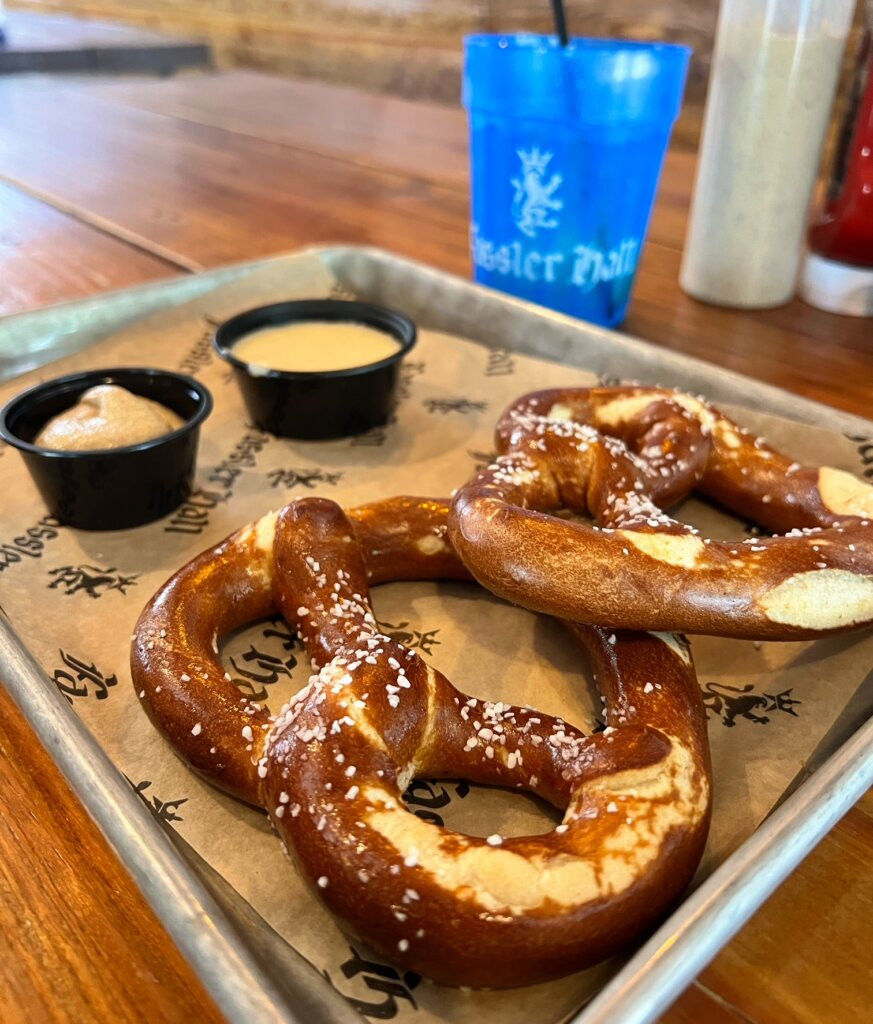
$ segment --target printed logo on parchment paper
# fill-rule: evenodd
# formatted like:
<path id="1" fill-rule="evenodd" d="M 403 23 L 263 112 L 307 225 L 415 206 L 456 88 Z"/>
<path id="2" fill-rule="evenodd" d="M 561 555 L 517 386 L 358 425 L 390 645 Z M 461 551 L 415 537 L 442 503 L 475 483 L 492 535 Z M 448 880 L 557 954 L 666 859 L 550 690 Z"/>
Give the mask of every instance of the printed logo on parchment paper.
<path id="1" fill-rule="evenodd" d="M 410 623 L 404 620 L 395 625 L 380 619 L 377 623 L 377 628 L 391 639 L 404 645 L 411 650 L 417 650 L 424 654 L 430 654 L 434 646 L 439 645 L 440 641 L 436 638 L 436 634 L 440 632 L 439 628 L 422 631 L 414 628 L 410 628 Z"/>
<path id="2" fill-rule="evenodd" d="M 487 409 L 488 403 L 484 401 L 476 401 L 464 398 L 454 399 L 428 399 L 423 402 L 424 407 L 432 414 L 437 413 L 444 415 L 452 413 L 459 413 L 465 415 L 477 411 L 483 411 Z"/>
<path id="3" fill-rule="evenodd" d="M 213 361 L 213 348 L 212 341 L 214 332 L 221 322 L 218 318 L 206 315 L 201 333 L 197 340 L 178 365 L 178 370 L 183 373 L 194 375 L 201 369 Z"/>
<path id="4" fill-rule="evenodd" d="M 510 376 L 515 374 L 516 370 L 516 363 L 514 358 L 506 349 L 500 348 L 492 348 L 487 350 L 487 359 L 485 371 L 485 376 L 491 377 L 500 376 Z"/>
<path id="5" fill-rule="evenodd" d="M 409 399 L 412 387 L 412 383 L 415 378 L 424 374 L 426 369 L 426 363 L 422 361 L 413 362 L 405 361 L 401 363 L 396 392 L 398 402 L 402 402 Z"/>
<path id="6" fill-rule="evenodd" d="M 267 700 L 269 696 L 267 688 L 274 685 L 282 678 L 290 678 L 298 663 L 294 649 L 299 646 L 296 634 L 290 631 L 284 620 L 277 616 L 269 620 L 262 630 L 263 642 L 251 643 L 247 651 L 230 658 L 234 684 L 251 700 L 260 703 Z"/>
<path id="7" fill-rule="evenodd" d="M 281 617 L 276 616 L 266 621 L 261 631 L 261 639 L 250 643 L 248 649 L 229 658 L 233 682 L 250 700 L 261 703 L 269 699 L 269 689 L 282 679 L 290 679 L 298 665 L 307 661 L 298 638 Z M 424 655 L 428 655 L 441 642 L 437 637 L 440 628 L 418 629 L 405 620 L 394 624 L 378 620 L 377 626 L 385 635 Z"/>
<path id="8" fill-rule="evenodd" d="M 257 461 L 257 457 L 272 437 L 265 431 L 250 425 L 228 455 L 219 465 L 208 471 L 206 478 L 207 482 L 226 489 L 225 499 L 231 498 L 237 480 L 245 469 L 255 468 Z"/>
<path id="9" fill-rule="evenodd" d="M 0 545 L 0 574 L 11 566 L 22 562 L 27 558 L 38 559 L 42 557 L 47 542 L 58 537 L 60 530 L 60 523 L 51 515 L 47 515 L 39 519 L 35 525 L 26 529 L 23 533 Z"/>
<path id="10" fill-rule="evenodd" d="M 343 472 L 327 472 L 319 468 L 309 470 L 305 469 L 289 468 L 272 470 L 266 475 L 272 488 L 280 487 L 291 490 L 297 487 L 313 490 L 320 484 L 336 486 L 343 477 Z"/>
<path id="11" fill-rule="evenodd" d="M 171 824 L 183 821 L 182 815 L 178 813 L 181 806 L 187 802 L 188 798 L 182 797 L 171 800 L 162 800 L 153 793 L 147 794 L 146 791 L 153 785 L 152 780 L 145 780 L 135 783 L 129 777 L 125 776 L 135 792 L 146 805 L 154 814 L 161 823 Z"/>
<path id="12" fill-rule="evenodd" d="M 92 696 L 98 700 L 105 700 L 109 695 L 110 688 L 116 686 L 118 681 L 115 674 L 107 675 L 97 666 L 96 662 L 78 657 L 60 648 L 59 653 L 63 666 L 54 670 L 52 677 L 58 688 L 68 702 L 72 705 L 74 698 L 86 698 Z"/>
<path id="13" fill-rule="evenodd" d="M 368 959 L 361 955 L 355 947 L 349 946 L 351 957 L 338 966 L 343 978 L 335 981 L 327 970 L 322 972 L 326 979 L 348 1002 L 360 1014 L 375 1020 L 389 1020 L 395 1018 L 401 1010 L 398 1000 L 403 1000 L 414 1009 L 418 1007 L 412 992 L 421 983 L 421 976 L 411 971 L 401 972 L 384 963 Z M 362 996 L 376 994 L 376 998 L 363 998 L 349 993 L 363 988 Z M 355 984 L 344 984 L 342 979 Z"/>
<path id="14" fill-rule="evenodd" d="M 65 595 L 70 596 L 83 592 L 96 600 L 114 589 L 125 595 L 129 587 L 135 586 L 140 574 L 127 575 L 120 574 L 114 566 L 105 568 L 84 564 L 75 566 L 69 565 L 49 570 L 48 575 L 54 578 L 48 585 L 48 589 L 60 589 Z"/>
<path id="15" fill-rule="evenodd" d="M 203 532 L 209 524 L 211 511 L 220 504 L 227 500 L 228 495 L 200 488 L 193 492 L 174 512 L 172 516 L 164 527 L 164 532 L 197 535 Z"/>
<path id="16" fill-rule="evenodd" d="M 783 712 L 795 717 L 800 717 L 794 708 L 803 702 L 791 697 L 792 689 L 790 688 L 777 694 L 755 693 L 753 684 L 748 684 L 742 687 L 733 687 L 726 684 L 711 681 L 702 686 L 703 702 L 707 711 L 707 717 L 720 717 L 722 724 L 727 727 L 734 727 L 739 719 L 762 725 L 768 724 L 771 720 L 770 716 L 775 712 Z"/>
<path id="17" fill-rule="evenodd" d="M 873 438 L 854 435 L 845 435 L 847 439 L 856 444 L 858 453 L 863 467 L 861 473 L 864 478 L 868 480 L 873 480 Z"/>
<path id="18" fill-rule="evenodd" d="M 165 533 L 201 534 L 209 525 L 211 512 L 218 505 L 229 501 L 232 497 L 238 480 L 244 470 L 256 467 L 258 456 L 270 439 L 270 434 L 250 425 L 225 459 L 206 473 L 206 481 L 223 489 L 219 490 L 200 488 L 193 492 L 185 502 L 177 508 L 163 529 Z"/>
<path id="19" fill-rule="evenodd" d="M 464 780 L 433 780 L 415 779 L 403 795 L 403 800 L 411 812 L 422 819 L 442 827 L 446 824 L 444 818 L 437 812 L 447 807 L 455 798 L 464 799 L 470 794 L 470 785 Z"/>

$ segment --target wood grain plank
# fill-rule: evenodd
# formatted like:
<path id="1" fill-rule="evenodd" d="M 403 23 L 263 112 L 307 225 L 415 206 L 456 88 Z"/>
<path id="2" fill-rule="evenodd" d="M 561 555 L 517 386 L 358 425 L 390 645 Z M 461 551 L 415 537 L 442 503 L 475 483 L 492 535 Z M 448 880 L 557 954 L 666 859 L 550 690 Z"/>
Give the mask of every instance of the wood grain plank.
<path id="1" fill-rule="evenodd" d="M 152 281 L 178 273 L 178 267 L 123 243 L 116 238 L 98 231 L 7 185 L 0 183 L 0 316 L 54 303 L 80 298 L 98 291 Z"/>
<path id="2" fill-rule="evenodd" d="M 867 417 L 873 408 L 873 336 L 868 319 L 838 316 L 810 307 L 798 299 L 778 309 L 759 311 L 730 310 L 701 303 L 684 294 L 678 284 L 680 255 L 676 250 L 649 242 L 645 248 L 628 315 L 621 329 L 673 350 L 682 352 Z"/>
<path id="3" fill-rule="evenodd" d="M 7 179 L 39 188 L 40 194 L 101 218 L 144 246 L 149 239 L 164 254 L 211 265 L 321 241 L 372 242 L 378 231 L 386 247 L 408 254 L 411 245 L 428 244 L 429 261 L 463 274 L 469 270 L 466 238 L 469 210 L 466 187 L 417 179 L 400 163 L 362 172 L 362 162 L 354 164 L 299 152 L 268 138 L 244 135 L 208 123 L 208 116 L 186 121 L 115 103 L 74 88 L 29 88 L 26 84 L 0 80 L 6 122 L 0 138 L 0 170 Z M 687 154 L 668 155 L 659 196 L 648 237 L 665 245 L 681 246 L 693 159 Z M 453 132 L 452 151 L 463 145 L 464 119 L 442 123 L 442 138 Z M 237 117 L 258 119 L 261 102 L 250 98 L 234 107 Z M 372 96 L 344 90 L 364 123 Z M 154 92 L 156 103 L 173 93 L 174 83 Z M 417 240 L 410 244 L 410 222 L 420 225 Z M 212 78 L 203 80 L 203 97 L 211 93 Z M 426 107 L 419 120 L 439 115 Z"/>
<path id="4" fill-rule="evenodd" d="M 695 981 L 660 1019 L 660 1024 L 756 1024 L 753 1020 L 739 1011 L 717 995 Z"/>
<path id="5" fill-rule="evenodd" d="M 318 243 L 344 241 L 381 245 L 467 277 L 467 199 L 455 182 L 449 187 L 290 147 L 271 138 L 257 138 L 201 121 L 217 117 L 211 87 L 219 78 L 196 78 L 203 99 L 202 108 L 192 84 L 150 89 L 156 105 L 164 96 L 189 105 L 185 119 L 166 116 L 76 90 L 9 90 L 9 133 L 0 134 L 0 174 L 20 180 L 128 238 L 192 265 L 213 265 Z M 679 251 L 694 161 L 688 154 L 670 154 L 652 224 L 660 225 L 646 247 L 625 329 L 640 336 L 862 414 L 869 411 L 873 378 L 873 344 L 864 320 L 832 316 L 795 302 L 780 310 L 744 312 L 705 306 L 684 295 L 678 287 Z M 256 108 L 273 80 L 243 75 L 244 97 L 237 108 L 227 104 L 235 119 Z M 346 99 L 374 115 L 369 98 L 326 90 L 328 109 Z M 384 108 L 386 119 L 409 117 L 408 104 Z M 354 154 L 365 149 L 364 132 L 353 139 L 350 131 L 346 148 Z M 434 136 L 452 141 L 461 121 Z M 448 141 L 449 151 L 444 167 L 457 159 L 457 142 Z M 424 127 L 433 109 L 423 105 L 419 117 Z M 317 108 L 317 93 L 303 91 L 310 107 Z M 391 132 L 381 137 L 387 148 Z M 283 101 L 291 94 L 280 88 Z"/>
<path id="6" fill-rule="evenodd" d="M 393 174 L 366 170 L 339 160 L 298 152 L 283 146 L 219 129 L 111 104 L 78 94 L 75 90 L 26 89 L 15 82 L 0 82 L 0 103 L 6 100 L 0 138 L 0 174 L 8 181 L 25 183 L 43 195 L 99 218 L 107 226 L 114 225 L 145 248 L 152 242 L 174 258 L 212 265 L 270 254 L 312 243 L 346 241 L 382 245 L 403 253 L 417 252 L 432 263 L 464 273 L 468 264 L 466 235 L 467 203 L 463 194 Z"/>
<path id="7" fill-rule="evenodd" d="M 129 106 L 316 153 L 339 157 L 361 166 L 392 171 L 466 192 L 468 183 L 467 122 L 464 110 L 341 86 L 278 77 L 251 71 L 237 71 L 211 75 L 206 82 L 201 76 L 186 76 L 167 81 L 102 81 L 77 87 L 77 92 L 120 105 Z"/>
<path id="8" fill-rule="evenodd" d="M 342 158 L 359 166 L 395 172 L 468 194 L 469 180 L 467 116 L 463 110 L 344 87 L 276 77 L 252 72 L 236 71 L 208 76 L 207 80 L 195 75 L 169 81 L 105 82 L 77 87 L 77 94 L 84 92 L 101 100 L 178 118 L 316 153 Z M 650 239 L 681 250 L 696 158 L 694 154 L 673 149 L 668 153 L 661 176 L 656 207 L 649 229 Z"/>
<path id="9" fill-rule="evenodd" d="M 873 853 L 873 791 L 869 792 L 802 864 L 701 976 L 701 981 L 759 1024 L 851 1024 L 870 1019 L 873 984 L 870 967 L 873 936 L 873 873 L 869 870 Z"/>
<path id="10" fill-rule="evenodd" d="M 169 1024 L 220 1024 L 222 1016 L 66 783 L 4 689 L 0 686 L 0 965 L 0 1019 L 8 1024 L 29 1021 L 57 1024 L 165 1022 Z"/>

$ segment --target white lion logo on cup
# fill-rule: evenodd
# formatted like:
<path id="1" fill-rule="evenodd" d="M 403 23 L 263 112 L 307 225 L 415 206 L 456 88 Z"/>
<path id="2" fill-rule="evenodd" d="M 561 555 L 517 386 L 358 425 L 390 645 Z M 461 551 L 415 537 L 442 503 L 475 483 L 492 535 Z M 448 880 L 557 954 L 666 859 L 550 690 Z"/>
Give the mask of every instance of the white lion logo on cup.
<path id="1" fill-rule="evenodd" d="M 558 220 L 549 215 L 554 211 L 562 210 L 563 202 L 552 197 L 563 181 L 561 174 L 553 174 L 548 184 L 543 180 L 553 155 L 551 152 L 541 153 L 536 147 L 529 151 L 518 150 L 517 154 L 521 161 L 523 173 L 521 178 L 510 179 L 515 191 L 512 203 L 512 216 L 519 230 L 532 239 L 539 229 L 550 229 L 558 226 Z"/>

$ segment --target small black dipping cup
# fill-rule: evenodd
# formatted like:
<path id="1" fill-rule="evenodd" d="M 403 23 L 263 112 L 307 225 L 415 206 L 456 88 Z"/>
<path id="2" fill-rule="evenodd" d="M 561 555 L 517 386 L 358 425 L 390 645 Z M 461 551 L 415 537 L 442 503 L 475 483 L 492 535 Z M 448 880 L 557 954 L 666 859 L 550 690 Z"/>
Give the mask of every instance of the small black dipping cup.
<path id="1" fill-rule="evenodd" d="M 162 370 L 124 368 L 83 372 L 42 383 L 11 400 L 0 413 L 0 437 L 19 450 L 50 512 L 62 523 L 85 530 L 112 530 L 129 528 L 156 520 L 179 506 L 192 493 L 200 426 L 211 411 L 213 402 L 209 391 L 192 377 Z M 102 384 L 112 384 L 157 402 L 178 414 L 185 421 L 182 427 L 151 440 L 134 445 L 90 451 L 62 451 L 39 447 L 32 442 L 49 419 L 75 405 L 85 391 Z"/>
<path id="2" fill-rule="evenodd" d="M 416 326 L 408 317 L 394 310 L 363 302 L 327 299 L 280 302 L 243 312 L 220 325 L 213 341 L 217 352 L 232 365 L 248 411 L 255 425 L 277 436 L 309 440 L 338 438 L 363 432 L 386 423 L 393 410 L 400 362 L 416 342 Z M 259 329 L 302 321 L 354 322 L 380 330 L 394 337 L 400 343 L 397 352 L 378 362 L 334 371 L 293 372 L 256 368 L 233 355 L 233 346 L 245 336 Z"/>

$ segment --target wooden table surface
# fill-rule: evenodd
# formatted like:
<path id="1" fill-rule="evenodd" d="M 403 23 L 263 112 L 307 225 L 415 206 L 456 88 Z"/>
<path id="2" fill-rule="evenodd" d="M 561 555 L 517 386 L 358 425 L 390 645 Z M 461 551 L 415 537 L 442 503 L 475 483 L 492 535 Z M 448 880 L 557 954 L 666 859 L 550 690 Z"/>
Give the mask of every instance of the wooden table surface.
<path id="1" fill-rule="evenodd" d="M 380 245 L 464 276 L 468 275 L 466 140 L 460 111 L 251 73 L 237 72 L 166 80 L 0 80 L 0 315 L 133 284 L 327 241 Z M 222 1018 L 6 694 L 0 691 L 0 1021 L 218 1022 Z M 662 1018 L 668 1023 L 847 1024 L 869 1019 L 873 996 L 870 949 L 873 938 L 873 796 L 868 793 Z M 677 276 L 694 166 L 693 154 L 669 153 L 625 331 L 862 415 L 873 409 L 873 331 L 869 321 L 828 315 L 798 302 L 767 312 L 737 312 L 701 305 L 679 291 Z"/>

